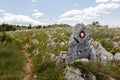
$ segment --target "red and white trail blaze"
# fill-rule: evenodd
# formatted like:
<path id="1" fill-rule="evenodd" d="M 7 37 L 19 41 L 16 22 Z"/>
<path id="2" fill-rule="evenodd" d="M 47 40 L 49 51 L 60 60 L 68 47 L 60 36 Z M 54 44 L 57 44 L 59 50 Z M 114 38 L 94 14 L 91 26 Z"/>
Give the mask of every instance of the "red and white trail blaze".
<path id="1" fill-rule="evenodd" d="M 84 31 L 80 31 L 80 35 L 79 33 L 80 38 L 83 38 L 81 39 L 85 38 L 86 35 Z"/>

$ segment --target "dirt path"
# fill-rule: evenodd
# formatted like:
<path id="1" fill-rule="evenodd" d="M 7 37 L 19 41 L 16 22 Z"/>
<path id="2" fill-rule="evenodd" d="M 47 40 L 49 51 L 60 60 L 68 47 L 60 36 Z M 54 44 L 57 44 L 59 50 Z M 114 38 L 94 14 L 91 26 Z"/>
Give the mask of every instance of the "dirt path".
<path id="1" fill-rule="evenodd" d="M 27 51 L 26 52 L 27 48 L 26 46 L 23 46 L 23 52 L 25 56 L 26 61 L 24 69 L 25 71 L 25 75 L 23 80 L 37 80 L 35 75 L 32 74 L 32 70 L 33 64 L 31 57 L 30 59 L 30 55 Z"/>

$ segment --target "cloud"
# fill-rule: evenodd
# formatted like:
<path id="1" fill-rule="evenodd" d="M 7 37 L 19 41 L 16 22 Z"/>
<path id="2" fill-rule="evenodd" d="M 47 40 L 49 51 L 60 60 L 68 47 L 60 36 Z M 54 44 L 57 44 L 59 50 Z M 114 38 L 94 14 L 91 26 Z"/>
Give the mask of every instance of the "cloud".
<path id="1" fill-rule="evenodd" d="M 104 2 L 102 3 L 107 2 L 110 0 L 96 0 L 96 3 Z"/>
<path id="2" fill-rule="evenodd" d="M 112 0 L 112 2 L 120 2 L 120 0 Z"/>
<path id="3" fill-rule="evenodd" d="M 28 16 L 24 15 L 18 15 L 10 13 L 3 12 L 3 15 L 0 19 L 0 23 L 4 23 L 15 24 L 24 25 L 28 24 L 37 25 L 46 25 L 46 23 L 41 22 L 37 20 L 33 19 Z"/>
<path id="4" fill-rule="evenodd" d="M 32 16 L 37 19 L 44 15 L 44 14 L 38 11 L 39 10 L 34 10 L 34 11 L 32 15 Z"/>
<path id="5" fill-rule="evenodd" d="M 119 8 L 120 6 L 119 4 L 115 3 L 105 3 L 107 4 L 103 3 L 96 6 L 97 7 L 92 7 L 86 8 L 82 10 L 74 10 L 68 11 L 63 14 L 60 16 L 59 15 L 58 23 L 67 23 L 68 25 L 68 23 L 72 25 L 79 23 L 84 21 L 85 23 L 85 21 L 93 19 L 101 15 L 105 14 L 109 14 L 114 10 Z"/>
<path id="6" fill-rule="evenodd" d="M 33 3 L 37 3 L 39 1 L 37 0 L 32 0 Z"/>

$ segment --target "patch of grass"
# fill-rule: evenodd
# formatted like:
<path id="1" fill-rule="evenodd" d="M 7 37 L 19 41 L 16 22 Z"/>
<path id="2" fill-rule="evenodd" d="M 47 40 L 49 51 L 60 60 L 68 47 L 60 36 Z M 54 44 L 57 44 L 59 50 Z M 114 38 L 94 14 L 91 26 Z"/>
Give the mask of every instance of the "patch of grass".
<path id="1" fill-rule="evenodd" d="M 34 64 L 33 73 L 37 75 L 38 79 L 39 80 L 64 80 L 63 71 L 64 73 L 63 69 L 57 66 L 56 66 L 55 62 L 50 60 L 50 59 L 47 58 L 46 57 L 44 61 L 39 59 L 38 57 L 34 62 L 36 62 Z"/>
<path id="2" fill-rule="evenodd" d="M 102 39 L 98 41 L 102 44 L 102 45 L 107 51 L 111 52 L 111 49 L 112 51 L 114 44 L 113 46 L 113 41 L 109 38 L 105 39 Z"/>
<path id="3" fill-rule="evenodd" d="M 24 71 L 23 73 L 24 61 L 24 57 L 22 51 L 20 47 L 21 47 L 19 42 L 7 42 L 7 43 L 3 45 L 2 43 L 1 46 L 3 47 L 0 47 L 0 80 L 19 80 L 23 79 Z M 19 43 L 19 47 L 18 45 Z"/>
<path id="4" fill-rule="evenodd" d="M 87 77 L 89 74 L 92 74 L 96 76 L 97 80 L 109 80 L 109 78 L 110 76 L 116 79 L 117 80 L 119 80 L 120 78 L 120 70 L 119 66 L 120 68 L 120 63 L 118 64 L 112 64 L 105 66 L 104 67 L 101 63 L 97 62 L 75 62 L 71 65 L 75 67 L 75 68 L 79 68 L 84 74 L 86 74 Z"/>

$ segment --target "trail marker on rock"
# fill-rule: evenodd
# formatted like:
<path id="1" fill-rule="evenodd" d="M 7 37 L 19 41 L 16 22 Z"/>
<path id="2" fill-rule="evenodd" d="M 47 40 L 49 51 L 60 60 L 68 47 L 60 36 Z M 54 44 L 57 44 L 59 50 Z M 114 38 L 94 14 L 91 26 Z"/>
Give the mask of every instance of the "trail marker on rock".
<path id="1" fill-rule="evenodd" d="M 83 37 L 84 39 L 86 35 L 84 31 L 80 31 L 80 34 L 79 35 L 82 40 Z"/>
<path id="2" fill-rule="evenodd" d="M 91 50 L 89 43 L 89 39 L 86 26 L 82 24 L 77 24 L 73 29 L 73 31 L 69 41 L 69 49 L 70 47 L 68 54 L 67 61 L 68 63 L 74 60 L 78 59 L 85 58 L 89 59 L 90 58 L 90 54 Z"/>

